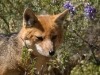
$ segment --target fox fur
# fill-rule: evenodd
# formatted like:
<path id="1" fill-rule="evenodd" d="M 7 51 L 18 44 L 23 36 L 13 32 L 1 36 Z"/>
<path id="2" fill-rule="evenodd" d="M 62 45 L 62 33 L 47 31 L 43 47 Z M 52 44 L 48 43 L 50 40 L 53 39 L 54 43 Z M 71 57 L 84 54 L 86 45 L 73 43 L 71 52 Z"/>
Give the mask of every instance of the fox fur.
<path id="1" fill-rule="evenodd" d="M 4 34 L 0 34 L 0 75 L 24 75 L 25 69 L 22 65 L 23 65 L 22 58 L 22 49 L 24 45 L 25 47 L 25 42 L 28 47 L 28 48 L 33 50 L 32 55 L 33 55 L 32 58 L 33 58 L 37 57 L 36 64 L 35 63 L 35 68 L 37 68 L 37 71 L 40 71 L 41 67 L 46 64 L 46 63 L 52 55 L 54 55 L 55 52 L 60 45 L 62 41 L 63 35 L 62 37 L 63 32 L 62 27 L 63 22 L 67 14 L 68 9 L 63 12 L 55 15 L 38 15 L 34 14 L 32 10 L 31 9 L 27 7 L 24 12 L 23 15 L 23 23 L 21 30 L 17 33 L 12 34 L 8 35 Z"/>

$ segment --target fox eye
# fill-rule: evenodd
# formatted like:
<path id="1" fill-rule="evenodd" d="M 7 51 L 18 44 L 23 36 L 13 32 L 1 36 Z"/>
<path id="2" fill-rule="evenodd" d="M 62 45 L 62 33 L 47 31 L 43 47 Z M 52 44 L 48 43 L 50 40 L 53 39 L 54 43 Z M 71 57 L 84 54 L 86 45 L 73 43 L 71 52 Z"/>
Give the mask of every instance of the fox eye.
<path id="1" fill-rule="evenodd" d="M 51 40 L 55 40 L 57 37 L 57 35 L 54 35 Z"/>
<path id="2" fill-rule="evenodd" d="M 42 37 L 38 37 L 37 36 L 38 40 L 43 41 L 43 38 Z"/>

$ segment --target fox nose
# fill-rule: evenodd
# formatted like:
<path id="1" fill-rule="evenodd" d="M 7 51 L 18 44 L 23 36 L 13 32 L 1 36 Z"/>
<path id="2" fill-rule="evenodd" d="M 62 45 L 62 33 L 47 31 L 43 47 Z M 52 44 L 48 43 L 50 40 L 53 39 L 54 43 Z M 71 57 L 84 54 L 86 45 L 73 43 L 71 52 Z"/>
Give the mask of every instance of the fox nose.
<path id="1" fill-rule="evenodd" d="M 53 56 L 55 53 L 54 49 L 53 51 L 52 49 L 50 52 L 49 50 L 49 55 Z"/>

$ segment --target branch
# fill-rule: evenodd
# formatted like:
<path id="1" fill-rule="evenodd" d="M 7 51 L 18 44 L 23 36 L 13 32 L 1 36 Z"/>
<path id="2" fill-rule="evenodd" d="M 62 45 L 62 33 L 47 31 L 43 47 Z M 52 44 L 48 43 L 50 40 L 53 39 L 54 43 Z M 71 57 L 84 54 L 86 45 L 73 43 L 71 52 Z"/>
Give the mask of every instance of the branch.
<path id="1" fill-rule="evenodd" d="M 80 36 L 75 30 L 73 32 L 82 40 L 87 44 L 88 44 L 89 47 L 92 53 L 93 57 L 94 58 L 97 65 L 100 65 L 100 61 L 98 60 L 97 59 L 94 52 L 94 49 L 100 50 L 99 46 L 92 44 L 91 44 Z"/>
<path id="2" fill-rule="evenodd" d="M 6 29 L 7 32 L 11 32 L 10 31 L 9 29 L 8 31 L 9 28 L 9 24 L 4 17 L 0 16 L 0 17 L 6 24 L 7 25 L 8 29 Z"/>
<path id="3" fill-rule="evenodd" d="M 9 24 L 4 17 L 0 16 L 0 17 L 6 24 L 9 29 Z"/>

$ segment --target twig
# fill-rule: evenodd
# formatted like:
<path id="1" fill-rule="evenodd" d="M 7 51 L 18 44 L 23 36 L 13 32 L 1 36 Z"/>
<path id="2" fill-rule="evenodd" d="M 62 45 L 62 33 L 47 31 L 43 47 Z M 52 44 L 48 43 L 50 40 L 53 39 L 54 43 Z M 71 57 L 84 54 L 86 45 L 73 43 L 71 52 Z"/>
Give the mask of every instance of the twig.
<path id="1" fill-rule="evenodd" d="M 9 29 L 9 24 L 3 16 L 0 16 L 0 17 L 6 24 L 8 29 Z M 6 29 L 5 27 L 6 31 L 9 32 L 11 31 Z"/>
<path id="2" fill-rule="evenodd" d="M 25 40 L 20 37 L 24 43 L 26 48 L 29 49 L 25 41 Z"/>
<path id="3" fill-rule="evenodd" d="M 75 30 L 72 31 L 82 40 L 87 44 L 88 44 L 89 47 L 92 53 L 94 59 L 97 65 L 100 65 L 100 61 L 98 60 L 97 59 L 94 52 L 94 49 L 100 50 L 99 46 L 92 44 L 91 44 L 80 36 Z"/>

